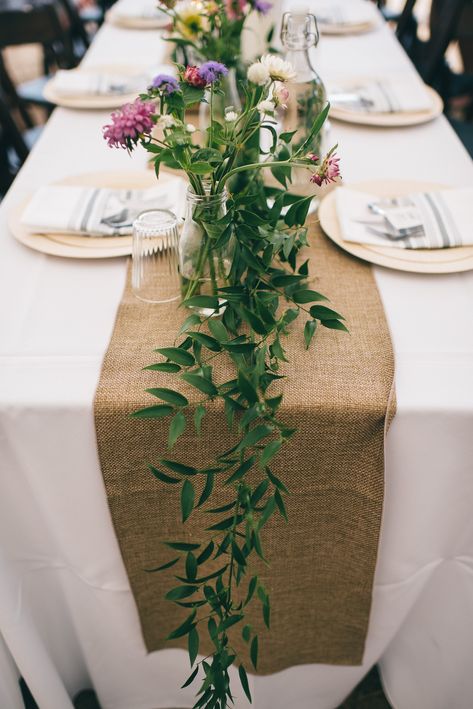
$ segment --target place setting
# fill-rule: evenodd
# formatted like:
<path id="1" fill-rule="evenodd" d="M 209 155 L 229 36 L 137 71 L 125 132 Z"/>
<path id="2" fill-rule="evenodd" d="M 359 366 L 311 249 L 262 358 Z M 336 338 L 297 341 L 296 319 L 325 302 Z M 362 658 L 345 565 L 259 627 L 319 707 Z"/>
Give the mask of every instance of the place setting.
<path id="1" fill-rule="evenodd" d="M 105 21 L 123 28 L 149 30 L 166 28 L 169 24 L 169 18 L 164 11 L 158 7 L 158 3 L 154 0 L 119 0 L 106 12 Z"/>
<path id="2" fill-rule="evenodd" d="M 436 91 L 422 82 L 421 78 L 410 73 L 378 76 L 332 77 L 326 77 L 328 97 L 331 104 L 330 118 L 345 122 L 371 126 L 397 128 L 425 123 L 433 120 L 443 113 L 443 101 Z"/>
<path id="3" fill-rule="evenodd" d="M 362 34 L 376 30 L 380 23 L 380 17 L 375 5 L 364 0 L 314 0 L 311 9 L 316 16 L 320 32 L 327 35 L 341 35 Z"/>

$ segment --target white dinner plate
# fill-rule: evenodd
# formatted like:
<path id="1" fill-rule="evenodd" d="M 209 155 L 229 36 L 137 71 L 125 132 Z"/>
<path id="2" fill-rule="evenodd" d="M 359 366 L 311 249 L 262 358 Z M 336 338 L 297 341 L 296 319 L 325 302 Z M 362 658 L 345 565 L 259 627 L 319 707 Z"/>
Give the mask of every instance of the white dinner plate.
<path id="1" fill-rule="evenodd" d="M 468 246 L 440 249 L 403 249 L 350 242 L 343 239 L 336 208 L 335 189 L 322 200 L 318 212 L 321 226 L 326 235 L 336 244 L 344 250 L 351 254 L 374 264 L 397 270 L 420 273 L 441 274 L 460 272 L 473 270 L 473 246 Z M 356 183 L 350 186 L 358 190 L 384 197 L 397 197 L 413 192 L 435 190 L 446 186 L 433 183 L 395 180 Z"/>
<path id="2" fill-rule="evenodd" d="M 146 17 L 134 16 L 120 13 L 120 9 L 116 6 L 112 6 L 105 15 L 105 21 L 120 27 L 131 29 L 153 30 L 166 28 L 170 23 L 169 17 L 164 13 L 157 13 L 155 17 Z"/>
<path id="3" fill-rule="evenodd" d="M 15 239 L 32 249 L 51 255 L 69 258 L 78 258 L 95 259 L 110 258 L 130 255 L 132 251 L 132 236 L 110 237 L 91 237 L 87 236 L 45 233 L 31 233 L 21 222 L 21 217 L 29 199 L 13 209 L 8 218 L 8 226 Z M 70 185 L 81 185 L 97 187 L 143 189 L 156 185 L 156 177 L 153 169 L 144 171 L 124 173 L 102 172 L 72 176 L 59 181 L 55 184 Z M 160 174 L 160 182 L 168 181 L 171 177 L 164 172 Z"/>
<path id="4" fill-rule="evenodd" d="M 128 102 L 133 102 L 137 97 L 139 93 L 139 89 L 129 94 L 104 94 L 98 95 L 68 96 L 58 94 L 55 90 L 54 77 L 45 86 L 43 92 L 44 98 L 51 103 L 63 107 L 75 109 L 87 109 L 91 110 L 112 109 L 117 108 Z M 144 67 L 141 71 L 140 68 L 127 65 L 112 65 L 108 66 L 100 66 L 91 68 L 77 69 L 71 71 L 85 72 L 95 74 L 102 74 L 121 75 L 124 77 L 137 76 L 142 73 L 144 77 L 146 71 Z M 146 83 L 145 79 L 141 90 L 146 91 Z"/>
<path id="5" fill-rule="evenodd" d="M 427 110 L 418 111 L 383 113 L 367 112 L 351 110 L 331 104 L 329 117 L 333 119 L 356 124 L 381 127 L 405 127 L 430 122 L 442 114 L 443 110 L 443 101 L 437 92 L 426 84 L 425 89 L 429 96 L 431 101 L 431 108 Z"/>

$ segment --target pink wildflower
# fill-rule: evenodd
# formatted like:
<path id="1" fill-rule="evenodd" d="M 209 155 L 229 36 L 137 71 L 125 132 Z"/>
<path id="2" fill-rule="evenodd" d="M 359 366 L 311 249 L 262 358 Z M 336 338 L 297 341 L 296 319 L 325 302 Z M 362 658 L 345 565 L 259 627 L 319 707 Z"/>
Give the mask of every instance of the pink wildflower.
<path id="1" fill-rule="evenodd" d="M 151 117 L 155 109 L 154 103 L 150 102 L 144 102 L 138 98 L 132 103 L 125 104 L 122 108 L 116 111 L 111 114 L 111 123 L 103 127 L 103 137 L 108 143 L 109 147 L 124 148 L 130 150 L 135 146 L 140 138 L 144 135 L 149 135 L 153 127 L 153 122 Z"/>
<path id="2" fill-rule="evenodd" d="M 205 87 L 207 83 L 205 79 L 201 75 L 198 67 L 194 66 L 187 66 L 184 73 L 183 78 L 189 85 L 196 87 L 201 88 Z"/>
<path id="3" fill-rule="evenodd" d="M 247 3 L 246 0 L 225 0 L 225 6 L 228 18 L 231 20 L 235 20 L 240 19 L 244 16 L 244 11 Z"/>
<path id="4" fill-rule="evenodd" d="M 283 108 L 287 108 L 287 102 L 290 95 L 289 91 L 285 85 L 281 82 L 276 82 L 273 92 L 273 99 L 276 105 Z"/>
<path id="5" fill-rule="evenodd" d="M 322 164 L 316 173 L 312 174 L 310 181 L 320 186 L 336 181 L 336 178 L 340 176 L 340 169 L 339 164 L 340 158 L 335 154 L 329 155 L 324 160 Z"/>
<path id="6" fill-rule="evenodd" d="M 308 159 L 314 162 L 318 162 L 320 158 L 319 157 L 319 156 L 314 153 L 309 153 L 307 156 Z"/>

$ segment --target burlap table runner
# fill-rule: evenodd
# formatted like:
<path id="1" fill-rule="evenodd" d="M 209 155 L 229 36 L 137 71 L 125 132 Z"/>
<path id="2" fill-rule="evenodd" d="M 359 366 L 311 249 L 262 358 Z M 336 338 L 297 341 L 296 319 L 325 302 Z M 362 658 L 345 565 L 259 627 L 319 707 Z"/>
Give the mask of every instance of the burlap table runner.
<path id="1" fill-rule="evenodd" d="M 287 499 L 289 525 L 278 514 L 266 525 L 263 540 L 270 567 L 260 564 L 258 570 L 272 600 L 272 631 L 262 630 L 260 603 L 255 601 L 251 621 L 255 628 L 261 628 L 259 672 L 268 673 L 302 663 L 361 664 L 369 616 L 383 502 L 385 420 L 388 409 L 392 414 L 393 356 L 387 324 L 371 268 L 334 247 L 313 225 L 309 253 L 314 287 L 330 297 L 333 307 L 346 316 L 350 335 L 320 328 L 309 354 L 304 350 L 302 333 L 305 317 L 295 323 L 292 336 L 285 341 L 289 361 L 281 416 L 289 427 L 298 427 L 298 432 L 277 457 L 272 469 L 284 480 L 292 493 Z M 212 454 L 232 445 L 234 438 L 227 432 L 222 410 L 217 406 L 204 419 L 202 438 L 197 438 L 190 424 L 170 457 L 166 448 L 168 424 L 161 421 L 129 419 L 131 411 L 157 402 L 143 390 L 153 386 L 173 386 L 171 376 L 140 369 L 158 359 L 152 348 L 170 345 L 186 313 L 175 304 L 151 306 L 134 299 L 128 282 L 120 305 L 113 335 L 105 358 L 95 402 L 95 417 L 99 454 L 112 518 L 140 617 L 146 648 L 151 651 L 170 645 L 163 638 L 184 619 L 187 612 L 162 598 L 172 585 L 174 570 L 151 574 L 144 572 L 172 558 L 162 540 L 202 540 L 202 529 L 209 523 L 202 513 L 193 514 L 183 528 L 180 521 L 179 489 L 159 483 L 146 468 L 146 463 L 156 463 L 161 456 L 173 458 L 197 467 L 212 461 Z M 211 502 L 213 507 L 228 501 L 228 489 Z M 233 644 L 247 652 L 238 631 Z M 172 644 L 184 647 L 182 638 Z M 211 646 L 199 648 L 206 654 Z M 182 388 L 189 398 L 193 393 Z"/>

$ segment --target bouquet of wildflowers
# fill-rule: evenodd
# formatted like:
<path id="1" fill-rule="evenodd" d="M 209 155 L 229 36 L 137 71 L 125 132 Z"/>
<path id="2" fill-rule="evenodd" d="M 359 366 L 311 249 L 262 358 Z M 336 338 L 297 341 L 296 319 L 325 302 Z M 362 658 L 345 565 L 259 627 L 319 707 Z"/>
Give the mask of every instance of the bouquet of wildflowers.
<path id="1" fill-rule="evenodd" d="M 246 18 L 252 11 L 264 16 L 271 8 L 273 4 L 267 0 L 177 0 L 161 0 L 159 6 L 170 17 L 172 28 L 172 33 L 169 39 L 184 50 L 186 57 L 197 55 L 200 59 L 217 59 L 222 62 L 228 67 L 236 67 L 241 53 L 241 36 Z"/>
<path id="2" fill-rule="evenodd" d="M 274 513 L 287 518 L 284 496 L 289 492 L 278 469 L 284 468 L 283 446 L 296 431 L 287 427 L 279 412 L 282 400 L 280 366 L 288 360 L 283 344 L 291 323 L 300 316 L 305 317 L 304 340 L 308 350 L 319 326 L 346 331 L 342 316 L 322 302 L 328 299 L 310 287 L 308 261 L 299 262 L 299 253 L 307 243 L 306 218 L 312 197 L 299 197 L 288 192 L 292 168 L 306 169 L 308 179 L 315 187 L 337 180 L 340 162 L 333 149 L 323 158 L 309 150 L 328 113 L 328 105 L 316 119 L 305 142 L 292 150 L 293 133 L 277 134 L 275 115 L 289 100 L 286 84 L 293 76 L 292 66 L 275 55 L 266 55 L 249 67 L 244 85 L 245 101 L 243 111 L 227 105 L 222 121 L 213 115 L 213 102 L 228 67 L 211 59 L 199 66 L 180 67 L 178 77 L 157 75 L 146 93 L 114 114 L 103 134 L 110 146 L 133 151 L 138 144 L 151 153 L 158 177 L 162 165 L 187 174 L 189 211 L 181 233 L 179 257 L 184 305 L 192 310 L 179 329 L 174 346 L 156 350 L 164 359 L 149 366 L 150 373 L 169 378 L 170 386 L 146 389 L 153 403 L 133 414 L 135 418 L 159 419 L 157 426 L 169 424 L 168 447 L 172 449 L 189 426 L 199 434 L 207 408 L 221 401 L 228 427 L 234 432 L 235 444 L 199 469 L 163 453 L 159 463 L 148 467 L 159 483 L 179 488 L 183 523 L 200 512 L 204 521 L 200 539 L 195 533 L 191 541 L 166 541 L 173 558 L 151 571 L 176 574 L 166 598 L 183 609 L 182 623 L 167 636 L 171 642 L 186 637 L 192 671 L 183 686 L 200 681 L 195 709 L 225 709 L 233 700 L 229 668 L 236 663 L 243 692 L 252 701 L 245 665 L 249 660 L 256 671 L 261 641 L 246 617 L 250 604 L 259 603 L 266 628 L 270 627 L 270 596 L 251 566 L 256 555 L 264 559 L 264 527 Z M 240 158 L 248 141 L 258 130 L 270 132 L 271 146 L 256 162 L 241 164 Z M 211 121 L 203 134 L 188 121 L 187 110 L 208 95 Z M 270 170 L 282 188 L 268 187 L 250 178 L 264 170 Z M 248 646 L 248 658 L 239 656 L 231 639 L 239 632 Z M 250 177 L 243 192 L 232 191 L 232 179 L 243 171 Z M 218 357 L 225 357 L 233 370 L 231 378 L 222 380 L 222 368 L 214 367 Z M 228 504 L 216 507 L 210 503 L 215 490 L 227 490 Z M 205 650 L 206 658 L 198 660 L 199 648 Z"/>

